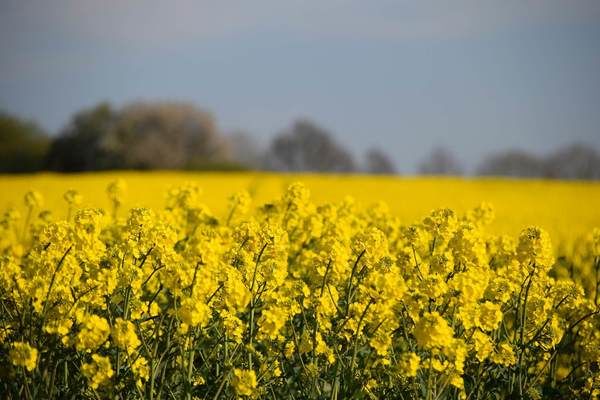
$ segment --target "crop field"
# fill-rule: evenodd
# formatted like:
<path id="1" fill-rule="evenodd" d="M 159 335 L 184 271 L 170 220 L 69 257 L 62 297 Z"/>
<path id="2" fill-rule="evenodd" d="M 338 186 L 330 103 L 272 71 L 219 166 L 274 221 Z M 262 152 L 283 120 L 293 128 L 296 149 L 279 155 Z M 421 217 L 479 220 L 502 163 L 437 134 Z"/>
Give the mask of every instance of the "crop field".
<path id="1" fill-rule="evenodd" d="M 0 392 L 3 398 L 292 399 L 592 399 L 600 395 L 600 183 L 580 182 L 439 178 L 399 178 L 376 176 L 293 175 L 244 173 L 119 173 L 0 176 Z"/>
<path id="2" fill-rule="evenodd" d="M 0 210 L 12 206 L 22 208 L 23 194 L 29 190 L 37 190 L 44 196 L 45 208 L 55 212 L 59 218 L 65 210 L 64 191 L 76 188 L 83 196 L 82 206 L 107 208 L 111 205 L 104 191 L 109 182 L 123 178 L 128 188 L 122 203 L 125 209 L 135 206 L 160 208 L 165 205 L 167 190 L 192 181 L 201 189 L 200 199 L 217 217 L 223 217 L 228 211 L 227 197 L 233 193 L 244 190 L 250 194 L 255 205 L 266 203 L 281 195 L 292 182 L 301 181 L 311 192 L 311 199 L 317 204 L 332 201 L 340 201 L 349 195 L 366 208 L 384 201 L 392 214 L 405 223 L 415 222 L 434 209 L 444 207 L 463 212 L 486 201 L 494 207 L 496 216 L 489 229 L 495 233 L 517 235 L 524 226 L 539 225 L 550 233 L 555 242 L 581 236 L 600 226 L 600 184 L 591 182 L 568 182 L 535 180 L 436 178 L 332 175 L 242 173 L 123 172 L 117 173 L 8 175 L 0 176 Z"/>

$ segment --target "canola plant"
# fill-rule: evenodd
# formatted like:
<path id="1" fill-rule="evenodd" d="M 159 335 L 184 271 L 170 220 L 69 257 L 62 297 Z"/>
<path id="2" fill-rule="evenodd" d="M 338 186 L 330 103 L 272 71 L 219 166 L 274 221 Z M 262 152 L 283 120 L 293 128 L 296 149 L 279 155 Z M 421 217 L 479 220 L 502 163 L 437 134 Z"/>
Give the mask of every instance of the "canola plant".
<path id="1" fill-rule="evenodd" d="M 22 211 L 23 194 L 34 188 L 44 195 L 44 209 L 61 218 L 65 217 L 64 193 L 74 187 L 83 198 L 79 207 L 89 208 L 98 207 L 108 210 L 113 206 L 105 194 L 106 185 L 120 178 L 127 183 L 128 189 L 120 207 L 127 209 L 142 207 L 158 210 L 165 206 L 165 195 L 171 188 L 184 185 L 188 182 L 196 182 L 202 189 L 201 201 L 219 218 L 226 218 L 229 206 L 226 200 L 231 193 L 246 191 L 250 194 L 255 205 L 267 203 L 281 196 L 290 184 L 300 181 L 310 190 L 312 201 L 317 204 L 343 201 L 346 196 L 351 196 L 360 208 L 369 207 L 379 202 L 384 202 L 393 216 L 399 218 L 402 224 L 410 224 L 421 219 L 433 209 L 450 208 L 461 215 L 484 201 L 493 204 L 497 215 L 487 228 L 488 232 L 517 236 L 524 226 L 541 226 L 550 234 L 556 248 L 572 244 L 573 240 L 588 234 L 596 227 L 600 227 L 600 182 L 488 178 L 448 177 L 309 174 L 288 174 L 257 172 L 232 173 L 171 171 L 109 171 L 89 173 L 61 174 L 52 173 L 0 175 L 0 210 L 15 208 Z"/>
<path id="2" fill-rule="evenodd" d="M 495 215 L 487 203 L 460 214 L 450 209 L 436 209 L 415 224 L 404 224 L 383 205 L 363 208 L 351 199 L 314 205 L 305 186 L 294 182 L 278 199 L 257 205 L 246 191 L 231 195 L 225 215 L 217 217 L 202 202 L 197 185 L 188 184 L 169 190 L 164 208 L 123 208 L 124 182 L 118 181 L 107 186 L 109 209 L 82 208 L 82 196 L 75 190 L 66 191 L 61 215 L 44 211 L 42 195 L 34 191 L 24 194 L 24 213 L 13 208 L 5 210 L 0 221 L 0 390 L 4 398 L 221 399 L 482 399 L 597 398 L 600 392 L 600 319 L 599 310 L 600 230 L 595 230 L 558 255 L 546 230 L 526 226 L 517 238 L 486 232 Z"/>

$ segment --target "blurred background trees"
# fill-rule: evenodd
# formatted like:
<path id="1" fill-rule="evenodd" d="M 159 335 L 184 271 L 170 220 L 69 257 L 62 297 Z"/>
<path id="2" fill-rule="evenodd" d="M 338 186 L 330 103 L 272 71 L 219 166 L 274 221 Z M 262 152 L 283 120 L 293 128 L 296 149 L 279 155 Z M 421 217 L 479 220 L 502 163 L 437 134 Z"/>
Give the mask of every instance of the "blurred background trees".
<path id="1" fill-rule="evenodd" d="M 573 144 L 557 150 L 545 160 L 545 172 L 544 176 L 549 178 L 570 179 L 600 179 L 600 154 L 592 148 L 581 144 Z"/>
<path id="2" fill-rule="evenodd" d="M 212 163 L 220 163 L 228 159 L 228 151 L 225 141 L 219 136 L 214 119 L 210 113 L 185 103 L 134 103 L 123 108 L 120 112 L 113 130 L 108 133 L 106 145 L 111 151 L 123 157 L 124 168 L 145 169 L 201 169 L 208 166 Z"/>
<path id="3" fill-rule="evenodd" d="M 44 168 L 45 158 L 50 141 L 48 137 L 35 123 L 22 120 L 6 113 L 0 112 L 0 172 L 30 172 L 40 170 Z"/>
<path id="4" fill-rule="evenodd" d="M 316 172 L 355 172 L 357 168 L 351 153 L 336 142 L 329 132 L 309 120 L 297 120 L 289 129 L 282 132 L 275 137 L 271 143 L 267 156 L 267 163 L 270 168 L 277 170 L 299 172 L 303 171 Z"/>
<path id="5" fill-rule="evenodd" d="M 448 149 L 444 147 L 434 147 L 431 152 L 420 164 L 418 168 L 418 172 L 423 175 L 463 175 L 463 168 L 461 164 L 452 152 Z"/>
<path id="6" fill-rule="evenodd" d="M 352 152 L 342 145 L 331 132 L 308 119 L 296 120 L 264 145 L 244 131 L 222 133 L 211 113 L 186 102 L 133 102 L 118 109 L 105 102 L 76 112 L 60 132 L 50 136 L 34 123 L 0 111 L 0 172 L 9 173 L 49 170 L 67 172 L 119 169 L 262 170 L 305 172 L 398 174 L 392 155 L 377 147 L 367 148 L 358 163 Z M 593 148 L 584 144 L 569 144 L 545 155 L 535 154 L 519 149 L 502 150 L 486 155 L 471 174 L 478 176 L 503 176 L 517 178 L 584 179 L 592 180 L 600 179 L 600 154 Z M 447 147 L 435 147 L 425 156 L 417 167 L 417 173 L 425 175 L 462 175 L 466 171 L 460 160 Z"/>
<path id="7" fill-rule="evenodd" d="M 81 171 L 115 169 L 226 169 L 231 167 L 227 144 L 224 138 L 219 135 L 212 115 L 189 104 L 161 102 L 149 103 L 136 102 L 117 110 L 105 103 L 76 113 L 64 130 L 59 133 L 52 145 L 48 156 L 47 167 L 52 170 L 63 171 Z"/>
<path id="8" fill-rule="evenodd" d="M 580 144 L 573 144 L 560 148 L 547 156 L 539 156 L 520 150 L 507 150 L 487 156 L 476 171 L 476 175 L 489 176 L 524 177 L 532 178 L 536 177 L 560 179 L 584 179 L 591 180 L 600 179 L 600 155 L 593 148 Z"/>
<path id="9" fill-rule="evenodd" d="M 488 176 L 526 177 L 539 177 L 544 175 L 544 163 L 543 159 L 527 152 L 520 150 L 508 150 L 489 155 L 476 170 L 477 175 Z"/>
<path id="10" fill-rule="evenodd" d="M 57 171 L 68 172 L 114 169 L 118 168 L 123 164 L 120 156 L 109 149 L 106 144 L 108 136 L 115 126 L 117 118 L 117 113 L 108 103 L 101 103 L 91 108 L 82 110 L 73 115 L 67 126 L 63 129 L 53 141 L 47 159 L 47 168 Z"/>
<path id="11" fill-rule="evenodd" d="M 390 156 L 382 150 L 378 148 L 369 148 L 365 154 L 365 172 L 373 174 L 396 174 L 397 172 L 396 168 Z"/>

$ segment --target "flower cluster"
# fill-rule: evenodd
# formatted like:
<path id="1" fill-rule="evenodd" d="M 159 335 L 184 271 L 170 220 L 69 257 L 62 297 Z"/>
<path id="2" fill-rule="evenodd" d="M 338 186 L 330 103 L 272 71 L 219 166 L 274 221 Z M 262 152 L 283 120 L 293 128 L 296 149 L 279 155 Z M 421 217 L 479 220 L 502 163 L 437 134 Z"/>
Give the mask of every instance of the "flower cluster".
<path id="1" fill-rule="evenodd" d="M 348 198 L 338 203 L 314 204 L 307 189 L 300 183 L 292 184 L 278 200 L 252 208 L 252 198 L 246 191 L 232 195 L 225 215 L 214 214 L 202 202 L 202 191 L 193 183 L 170 189 L 164 209 L 122 208 L 127 186 L 119 180 L 107 188 L 111 210 L 81 208 L 83 197 L 74 189 L 65 193 L 65 219 L 44 211 L 42 194 L 30 192 L 25 195 L 25 213 L 7 209 L 0 220 L 0 355 L 3 367 L 0 391 L 8 398 L 325 398 L 332 399 L 355 398 L 595 398 L 600 392 L 600 317 L 599 312 L 600 230 L 569 248 L 553 247 L 547 232 L 538 227 L 525 228 L 517 238 L 491 235 L 486 229 L 495 216 L 492 206 L 484 204 L 460 215 L 450 209 L 438 209 L 411 225 L 398 221 L 383 204 L 364 208 Z"/>

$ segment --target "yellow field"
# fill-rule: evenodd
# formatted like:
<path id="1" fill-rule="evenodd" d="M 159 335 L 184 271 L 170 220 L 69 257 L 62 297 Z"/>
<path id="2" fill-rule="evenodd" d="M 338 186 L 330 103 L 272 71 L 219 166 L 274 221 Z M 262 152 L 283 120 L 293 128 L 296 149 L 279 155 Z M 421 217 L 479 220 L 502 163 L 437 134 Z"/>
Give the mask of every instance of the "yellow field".
<path id="1" fill-rule="evenodd" d="M 304 175 L 252 173 L 113 172 L 109 173 L 74 174 L 66 175 L 48 174 L 0 176 L 0 210 L 11 206 L 22 207 L 22 197 L 27 190 L 35 189 L 42 193 L 47 208 L 58 213 L 66 210 L 62 195 L 68 188 L 76 188 L 84 197 L 84 206 L 93 206 L 108 209 L 110 204 L 104 191 L 108 183 L 118 178 L 124 179 L 128 187 L 124 207 L 141 206 L 156 208 L 163 206 L 166 191 L 171 187 L 187 182 L 197 182 L 203 189 L 204 201 L 216 215 L 223 216 L 227 209 L 227 197 L 234 192 L 247 189 L 253 197 L 255 205 L 270 201 L 281 193 L 291 182 L 301 181 L 308 187 L 315 202 L 338 201 L 349 195 L 355 198 L 360 204 L 369 205 L 381 201 L 385 202 L 393 213 L 407 223 L 418 220 L 435 208 L 448 207 L 461 212 L 484 202 L 492 203 L 496 211 L 496 219 L 490 228 L 494 232 L 515 235 L 525 226 L 536 225 L 543 227 L 550 233 L 555 243 L 590 232 L 593 228 L 600 226 L 600 184 L 588 182 L 565 182 L 530 180 L 399 177 L 320 175 Z"/>
<path id="2" fill-rule="evenodd" d="M 0 360 L 4 368 L 0 389 L 6 399 L 66 398 L 174 398 L 275 399 L 418 398 L 443 400 L 497 398 L 596 398 L 600 392 L 600 229 L 578 240 L 599 224 L 600 185 L 590 183 L 312 175 L 154 173 L 113 173 L 102 174 L 2 177 L 2 207 L 16 207 L 22 212 L 4 212 L 0 221 Z M 493 211 L 481 201 L 496 204 L 496 222 L 489 227 Z M 380 201 L 388 202 L 391 211 L 369 206 Z M 350 194 L 359 204 L 341 200 Z M 252 210 L 251 205 L 271 204 Z"/>

